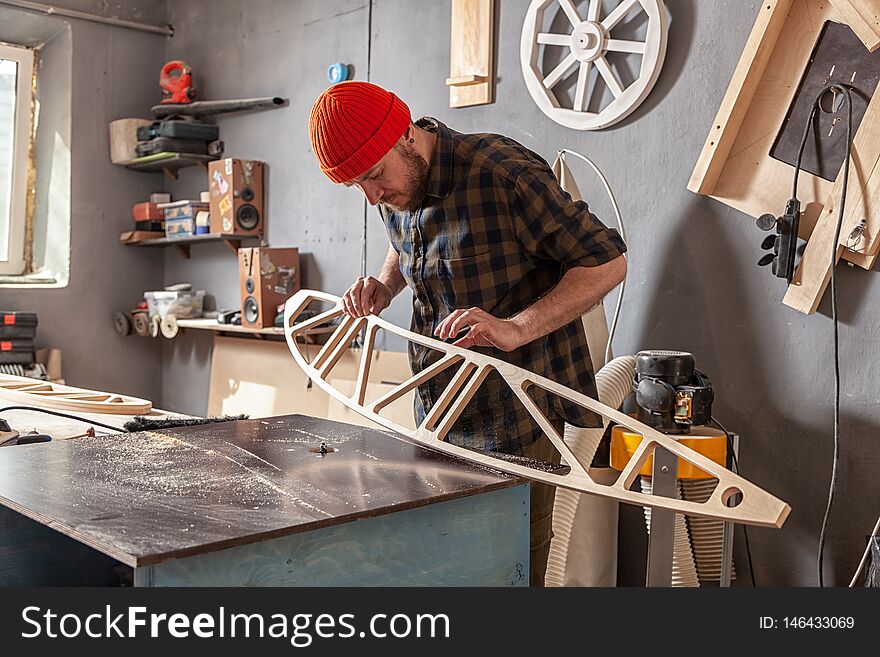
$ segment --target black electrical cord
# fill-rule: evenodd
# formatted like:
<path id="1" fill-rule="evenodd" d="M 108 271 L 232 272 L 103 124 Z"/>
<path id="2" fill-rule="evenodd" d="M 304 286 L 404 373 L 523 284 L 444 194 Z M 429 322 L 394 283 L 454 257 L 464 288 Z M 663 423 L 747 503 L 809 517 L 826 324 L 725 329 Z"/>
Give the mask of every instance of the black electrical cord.
<path id="1" fill-rule="evenodd" d="M 832 471 L 827 504 L 820 534 L 817 562 L 819 588 L 824 586 L 823 568 L 824 546 L 835 493 L 839 460 L 840 406 L 840 374 L 839 351 L 839 328 L 837 288 L 837 251 L 841 232 L 848 186 L 849 169 L 852 147 L 852 99 L 849 89 L 845 90 L 848 107 L 847 130 L 847 146 L 839 214 L 832 246 L 831 261 L 831 297 L 833 328 L 834 360 L 834 375 L 835 385 L 833 418 L 833 450 Z"/>
<path id="2" fill-rule="evenodd" d="M 724 426 L 715 418 L 711 416 L 711 421 L 725 434 L 728 448 L 732 458 L 733 470 L 736 474 L 740 474 L 737 457 L 731 436 Z M 753 566 L 747 529 L 746 525 L 742 525 L 751 581 L 753 588 L 757 588 L 755 575 Z"/>
<path id="3" fill-rule="evenodd" d="M 818 587 L 824 587 L 823 567 L 825 542 L 836 489 L 839 458 L 840 406 L 839 329 L 837 307 L 837 254 L 844 215 L 848 189 L 849 171 L 853 140 L 852 127 L 852 98 L 850 89 L 847 85 L 832 84 L 820 91 L 814 102 L 804 130 L 802 141 L 799 149 L 793 184 L 793 199 L 797 194 L 797 181 L 807 137 L 822 99 L 828 92 L 844 94 L 847 102 L 847 147 L 844 165 L 841 196 L 839 204 L 838 218 L 831 252 L 831 298 L 833 329 L 834 363 L 833 445 L 832 469 L 826 508 L 821 527 L 818 546 L 817 565 Z M 832 106 L 833 112 L 838 109 Z"/>
<path id="4" fill-rule="evenodd" d="M 78 416 L 36 407 L 28 406 L 9 406 L 0 408 L 0 413 L 12 410 L 23 410 L 43 413 L 74 420 L 112 430 L 118 432 L 124 433 L 125 429 L 113 426 Z"/>
<path id="5" fill-rule="evenodd" d="M 831 89 L 834 85 L 828 87 L 822 90 L 812 105 L 811 110 L 805 125 L 797 156 L 791 198 L 797 199 L 799 173 L 801 169 L 803 155 L 811 126 L 812 126 L 814 119 L 821 97 Z"/>

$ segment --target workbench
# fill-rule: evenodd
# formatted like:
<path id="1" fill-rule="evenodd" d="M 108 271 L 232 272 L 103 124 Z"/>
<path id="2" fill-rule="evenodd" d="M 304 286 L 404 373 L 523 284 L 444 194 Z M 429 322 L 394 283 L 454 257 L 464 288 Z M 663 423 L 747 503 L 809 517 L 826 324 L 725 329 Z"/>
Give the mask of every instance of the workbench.
<path id="1" fill-rule="evenodd" d="M 0 448 L 0 585 L 271 586 L 419 586 L 424 585 L 527 586 L 529 578 L 529 485 L 525 480 L 492 471 L 411 443 L 394 433 L 297 415 L 139 433 L 107 435 Z M 321 444 L 336 451 L 321 452 Z"/>

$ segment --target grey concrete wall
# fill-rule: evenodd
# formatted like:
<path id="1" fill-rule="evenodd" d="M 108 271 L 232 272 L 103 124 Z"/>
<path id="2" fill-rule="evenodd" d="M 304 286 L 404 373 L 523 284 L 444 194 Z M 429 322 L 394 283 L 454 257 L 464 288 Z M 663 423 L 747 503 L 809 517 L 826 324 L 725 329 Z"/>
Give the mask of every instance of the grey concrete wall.
<path id="1" fill-rule="evenodd" d="M 70 205 L 70 276 L 68 286 L 58 289 L 0 289 L 0 305 L 5 309 L 34 311 L 39 314 L 38 345 L 60 347 L 63 353 L 63 374 L 74 385 L 119 391 L 159 400 L 161 387 L 161 347 L 156 341 L 117 336 L 111 323 L 112 311 L 132 308 L 144 289 L 162 284 L 161 253 L 119 245 L 118 233 L 131 227 L 131 205 L 163 185 L 160 175 L 135 173 L 109 163 L 108 122 L 118 118 L 143 115 L 159 94 L 153 83 L 164 61 L 164 37 L 76 20 L 48 17 L 1 7 L 0 25 L 13 26 L 37 21 L 40 31 L 57 32 L 69 24 L 72 56 L 69 65 L 71 73 L 70 130 L 67 136 L 60 131 L 57 138 L 71 156 Z M 58 4 L 88 11 L 164 24 L 165 3 L 149 3 L 144 10 L 134 1 L 108 3 L 94 0 Z"/>
<path id="2" fill-rule="evenodd" d="M 312 102 L 327 85 L 326 67 L 337 60 L 354 64 L 360 78 L 365 76 L 368 35 L 366 4 L 361 0 L 258 1 L 252 2 L 204 0 L 170 3 L 169 11 L 177 34 L 168 43 L 167 58 L 182 57 L 193 67 L 200 98 L 219 99 L 278 95 L 290 98 L 290 106 L 269 111 L 217 117 L 228 156 L 264 160 L 268 165 L 268 241 L 271 246 L 298 246 L 303 255 L 303 285 L 341 293 L 359 273 L 364 204 L 358 192 L 334 187 L 315 166 L 309 143 L 307 123 Z M 206 408 L 211 336 L 190 331 L 165 345 L 163 406 L 203 414 Z M 237 258 L 224 244 L 194 247 L 190 262 L 171 249 L 165 254 L 165 283 L 191 282 L 215 296 L 219 307 L 240 306 Z M 170 186 L 175 198 L 196 198 L 199 191 L 207 188 L 207 176 L 203 169 L 182 170 L 179 182 Z M 375 232 L 382 226 L 373 210 L 368 216 Z M 405 308 L 399 309 L 397 319 L 405 318 Z"/>
<path id="3" fill-rule="evenodd" d="M 793 512 L 783 530 L 749 529 L 758 585 L 815 585 L 816 549 L 831 467 L 832 331 L 827 298 L 816 315 L 807 317 L 782 306 L 783 285 L 755 266 L 762 236 L 748 217 L 686 190 L 687 181 L 760 5 L 736 0 L 667 0 L 671 34 L 667 60 L 657 86 L 639 110 L 623 123 L 601 132 L 577 132 L 547 120 L 528 96 L 519 67 L 519 39 L 528 0 L 498 1 L 497 101 L 492 105 L 458 110 L 448 108 L 450 3 L 409 0 L 373 0 L 371 79 L 396 91 L 417 115 L 434 115 L 460 131 L 500 131 L 553 160 L 557 148 L 568 147 L 592 156 L 606 173 L 618 196 L 628 228 L 630 271 L 615 352 L 622 355 L 646 348 L 689 349 L 716 386 L 715 416 L 742 436 L 740 463 L 744 475 L 792 504 Z M 222 133 L 231 155 L 266 159 L 270 166 L 270 244 L 300 246 L 308 255 L 305 284 L 339 293 L 359 273 L 362 203 L 354 191 L 332 186 L 318 171 L 308 147 L 306 123 L 310 105 L 326 83 L 325 67 L 336 60 L 355 64 L 358 80 L 366 77 L 368 3 L 364 0 L 283 2 L 266 0 L 179 0 L 168 7 L 177 33 L 166 55 L 184 57 L 194 66 L 204 98 L 280 94 L 292 98 L 288 109 L 221 119 Z M 877 513 L 880 496 L 876 374 L 880 283 L 875 273 L 841 267 L 842 456 L 836 502 L 826 550 L 827 581 L 839 585 L 849 582 Z M 205 411 L 209 339 L 189 337 L 166 346 L 163 404 L 196 412 Z M 210 289 L 224 306 L 238 304 L 236 260 L 220 246 L 201 248 L 188 263 L 172 252 L 166 253 L 165 282 L 189 280 Z M 621 583 L 642 583 L 644 534 L 639 508 L 622 511 L 625 550 L 620 563 Z M 613 220 L 603 192 L 586 167 L 571 164 L 585 194 L 601 217 Z M 369 270 L 376 270 L 387 246 L 377 214 L 369 210 Z M 204 187 L 203 175 L 191 171 L 174 190 L 186 194 Z M 388 314 L 394 322 L 408 323 L 405 299 Z M 738 555 L 740 582 L 748 578 L 740 541 Z"/>

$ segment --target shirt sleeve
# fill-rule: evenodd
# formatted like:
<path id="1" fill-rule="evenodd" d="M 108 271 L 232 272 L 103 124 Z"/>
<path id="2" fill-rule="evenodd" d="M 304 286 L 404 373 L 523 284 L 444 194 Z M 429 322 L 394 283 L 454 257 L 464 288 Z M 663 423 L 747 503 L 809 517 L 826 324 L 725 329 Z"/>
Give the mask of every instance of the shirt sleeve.
<path id="1" fill-rule="evenodd" d="M 549 167 L 532 165 L 522 169 L 515 178 L 512 205 L 514 230 L 524 250 L 537 259 L 559 262 L 567 268 L 576 267 L 592 267 L 604 264 L 622 255 L 628 249 L 617 231 L 604 225 L 590 210 L 586 202 L 573 200 L 570 195 L 561 188 Z"/>

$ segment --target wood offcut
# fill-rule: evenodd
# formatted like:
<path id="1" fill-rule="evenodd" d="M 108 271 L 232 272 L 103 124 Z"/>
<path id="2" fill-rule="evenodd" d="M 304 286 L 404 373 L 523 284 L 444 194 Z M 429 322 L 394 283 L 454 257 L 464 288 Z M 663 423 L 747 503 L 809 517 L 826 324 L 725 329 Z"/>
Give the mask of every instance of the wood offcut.
<path id="1" fill-rule="evenodd" d="M 0 401 L 5 400 L 16 405 L 30 405 L 91 413 L 126 415 L 136 415 L 148 413 L 153 409 L 150 401 L 120 394 L 90 390 L 17 376 L 0 374 Z"/>

